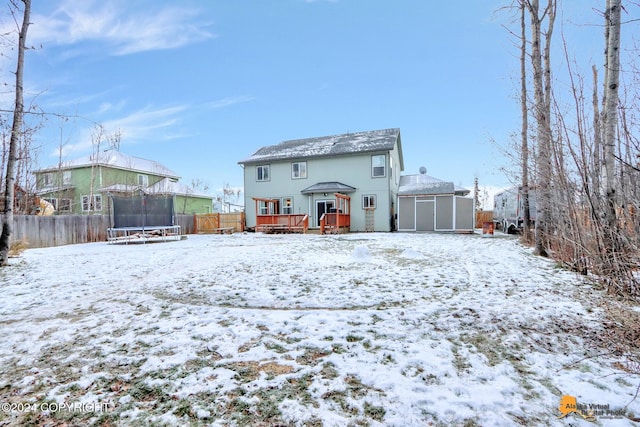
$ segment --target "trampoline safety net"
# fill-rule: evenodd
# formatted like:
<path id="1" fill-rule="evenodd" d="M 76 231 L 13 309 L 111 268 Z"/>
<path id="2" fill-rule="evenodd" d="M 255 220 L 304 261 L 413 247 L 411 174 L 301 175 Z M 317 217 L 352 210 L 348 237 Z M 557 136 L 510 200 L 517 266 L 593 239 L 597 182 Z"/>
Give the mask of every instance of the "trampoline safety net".
<path id="1" fill-rule="evenodd" d="M 121 197 L 111 196 L 113 209 L 113 220 L 114 228 L 139 227 L 161 227 L 174 225 L 174 203 L 173 196 L 158 196 L 139 195 L 130 197 Z"/>

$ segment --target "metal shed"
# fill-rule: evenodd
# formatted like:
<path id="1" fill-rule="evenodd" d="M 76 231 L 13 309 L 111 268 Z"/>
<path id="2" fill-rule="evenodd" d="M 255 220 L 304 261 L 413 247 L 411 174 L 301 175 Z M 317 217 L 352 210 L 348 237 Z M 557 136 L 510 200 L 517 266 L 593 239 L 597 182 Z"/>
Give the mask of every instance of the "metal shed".
<path id="1" fill-rule="evenodd" d="M 398 213 L 397 226 L 399 231 L 439 231 L 474 232 L 474 202 L 472 198 L 465 197 L 470 191 L 466 189 L 456 187 L 452 182 L 443 181 L 422 173 L 415 175 L 406 175 L 401 177 L 398 195 Z"/>

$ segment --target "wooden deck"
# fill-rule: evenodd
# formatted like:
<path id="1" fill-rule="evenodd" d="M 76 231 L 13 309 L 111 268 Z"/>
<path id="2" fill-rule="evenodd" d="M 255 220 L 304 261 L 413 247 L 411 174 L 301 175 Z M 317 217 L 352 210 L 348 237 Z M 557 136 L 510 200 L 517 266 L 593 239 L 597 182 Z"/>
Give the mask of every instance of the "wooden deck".
<path id="1" fill-rule="evenodd" d="M 350 197 L 339 193 L 335 193 L 336 200 L 337 204 L 336 208 L 336 212 L 324 213 L 320 219 L 320 234 L 336 234 L 350 231 Z"/>
<path id="2" fill-rule="evenodd" d="M 306 233 L 308 229 L 308 215 L 304 214 L 294 214 L 290 215 L 284 214 L 273 214 L 271 215 L 257 215 L 256 220 L 256 231 L 268 234 L 299 233 Z"/>
<path id="3" fill-rule="evenodd" d="M 350 228 L 350 214 L 334 213 L 326 213 L 321 217 L 320 224 L 320 234 L 337 234 L 342 233 L 349 232 Z"/>

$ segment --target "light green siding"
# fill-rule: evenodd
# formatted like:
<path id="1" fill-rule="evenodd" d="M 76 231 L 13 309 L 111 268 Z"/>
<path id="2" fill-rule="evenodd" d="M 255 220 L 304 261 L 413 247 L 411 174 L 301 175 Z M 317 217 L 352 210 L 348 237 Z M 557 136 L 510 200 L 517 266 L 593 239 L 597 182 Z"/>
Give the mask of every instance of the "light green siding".
<path id="1" fill-rule="evenodd" d="M 56 214 L 87 214 L 91 212 L 83 210 L 83 197 L 92 194 L 102 199 L 101 209 L 93 211 L 95 213 L 109 213 L 108 191 L 99 191 L 102 189 L 117 186 L 124 188 L 133 188 L 138 187 L 140 183 L 147 183 L 141 187 L 151 186 L 166 178 L 165 176 L 131 170 L 110 167 L 102 165 L 97 165 L 93 167 L 79 167 L 63 171 L 52 171 L 36 172 L 36 183 L 38 192 L 41 198 L 54 199 L 58 208 Z M 211 197 L 191 195 L 176 195 L 175 213 L 193 214 L 198 213 L 212 213 L 213 201 Z M 69 210 L 60 209 L 63 205 L 63 201 L 70 206 Z M 63 180 L 64 173 L 70 174 L 67 180 Z M 147 176 L 139 181 L 139 175 Z M 45 179 L 45 175 L 50 176 Z"/>
<path id="2" fill-rule="evenodd" d="M 302 190 L 320 182 L 339 182 L 355 188 L 355 192 L 347 193 L 351 198 L 351 231 L 365 231 L 365 212 L 363 208 L 363 195 L 375 195 L 377 205 L 374 212 L 374 223 L 375 231 L 390 231 L 390 220 L 399 182 L 401 163 L 396 150 L 391 152 L 375 152 L 319 158 L 294 159 L 286 161 L 244 164 L 245 198 L 245 206 L 247 227 L 255 227 L 256 219 L 255 204 L 252 197 L 284 199 L 282 198 L 293 198 L 293 213 L 305 213 L 310 215 L 310 227 L 317 226 L 316 202 L 322 200 L 335 200 L 334 194 L 301 194 Z M 385 155 L 385 177 L 372 177 L 372 155 Z M 303 179 L 293 179 L 291 164 L 299 161 L 307 161 L 307 177 Z M 270 164 L 270 180 L 262 182 L 256 180 L 256 166 Z M 393 169 L 390 168 L 390 158 L 393 158 Z"/>
<path id="3" fill-rule="evenodd" d="M 177 214 L 201 214 L 212 213 L 213 207 L 212 199 L 203 197 L 179 195 L 176 195 L 174 205 L 176 215 Z"/>

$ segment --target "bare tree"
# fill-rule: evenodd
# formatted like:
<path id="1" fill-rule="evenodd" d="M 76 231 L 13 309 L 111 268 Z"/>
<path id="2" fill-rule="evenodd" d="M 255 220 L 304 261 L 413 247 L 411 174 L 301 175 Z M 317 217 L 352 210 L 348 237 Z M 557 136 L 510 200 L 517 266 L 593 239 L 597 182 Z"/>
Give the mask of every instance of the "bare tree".
<path id="1" fill-rule="evenodd" d="M 96 179 L 98 174 L 97 170 L 101 161 L 101 146 L 102 142 L 105 137 L 105 130 L 103 124 L 96 124 L 93 129 L 91 134 L 92 152 L 90 160 L 91 160 L 91 167 L 90 190 L 88 204 L 88 209 L 90 214 L 94 213 L 95 207 L 94 195 L 96 184 Z"/>
<path id="2" fill-rule="evenodd" d="M 605 66 L 602 120 L 602 138 L 603 148 L 602 189 L 605 202 L 604 218 L 606 226 L 609 230 L 608 234 L 615 229 L 616 217 L 615 207 L 616 203 L 616 187 L 615 158 L 617 135 L 616 129 L 618 122 L 618 95 L 620 64 L 620 38 L 621 0 L 607 0 L 605 15 Z"/>
<path id="3" fill-rule="evenodd" d="M 529 192 L 529 149 L 528 138 L 529 126 L 528 122 L 527 73 L 526 63 L 527 59 L 526 15 L 526 6 L 524 0 L 520 0 L 520 9 L 521 14 L 520 18 L 521 32 L 520 61 L 520 67 L 521 77 L 520 75 L 521 90 L 520 97 L 522 121 L 521 130 L 521 169 L 522 173 L 521 180 L 523 203 L 523 236 L 526 242 L 530 239 L 531 218 L 531 214 Z"/>
<path id="4" fill-rule="evenodd" d="M 619 104 L 620 59 L 621 0 L 606 0 L 605 21 L 605 55 L 601 125 L 602 156 L 600 217 L 602 221 L 602 243 L 601 260 L 603 272 L 611 278 L 608 283 L 610 290 L 627 295 L 637 293 L 634 284 L 633 275 L 628 273 L 633 262 L 629 258 L 629 249 L 625 247 L 625 236 L 629 230 L 622 230 L 617 217 L 617 210 L 620 205 L 617 190 L 622 184 L 622 177 L 616 173 L 616 164 L 623 157 L 621 144 L 617 131 L 619 124 L 618 110 Z M 625 170 L 621 164 L 620 174 Z"/>
<path id="5" fill-rule="evenodd" d="M 9 152 L 7 160 L 5 184 L 5 199 L 4 214 L 2 220 L 2 232 L 0 235 L 0 266 L 4 266 L 8 265 L 8 260 L 11 236 L 13 232 L 13 210 L 15 194 L 15 167 L 18 147 L 22 131 L 24 111 L 23 86 L 24 66 L 24 58 L 26 47 L 26 41 L 30 16 L 31 0 L 21 0 L 24 4 L 22 24 L 19 27 L 18 54 L 16 70 L 15 103 L 13 115 L 13 121 L 9 146 Z M 14 10 L 18 10 L 17 3 L 13 3 Z"/>
<path id="6" fill-rule="evenodd" d="M 556 0 L 548 0 L 546 6 L 541 13 L 539 0 L 526 0 L 526 5 L 530 15 L 531 29 L 531 57 L 533 73 L 534 97 L 534 114 L 536 121 L 536 139 L 538 144 L 537 157 L 537 206 L 536 223 L 535 252 L 542 256 L 548 256 L 548 235 L 552 232 L 550 219 L 551 205 L 550 193 L 552 172 L 551 165 L 552 134 L 551 123 L 551 74 L 550 55 L 551 39 L 556 13 Z M 547 24 L 547 29 L 544 35 L 545 44 L 543 49 L 542 44 L 543 33 L 542 25 L 546 18 Z"/>
<path id="7" fill-rule="evenodd" d="M 122 138 L 123 133 L 121 129 L 117 129 L 117 130 L 113 132 L 113 133 L 106 136 L 106 140 L 108 145 L 108 149 L 111 150 L 120 151 L 120 146 Z"/>

